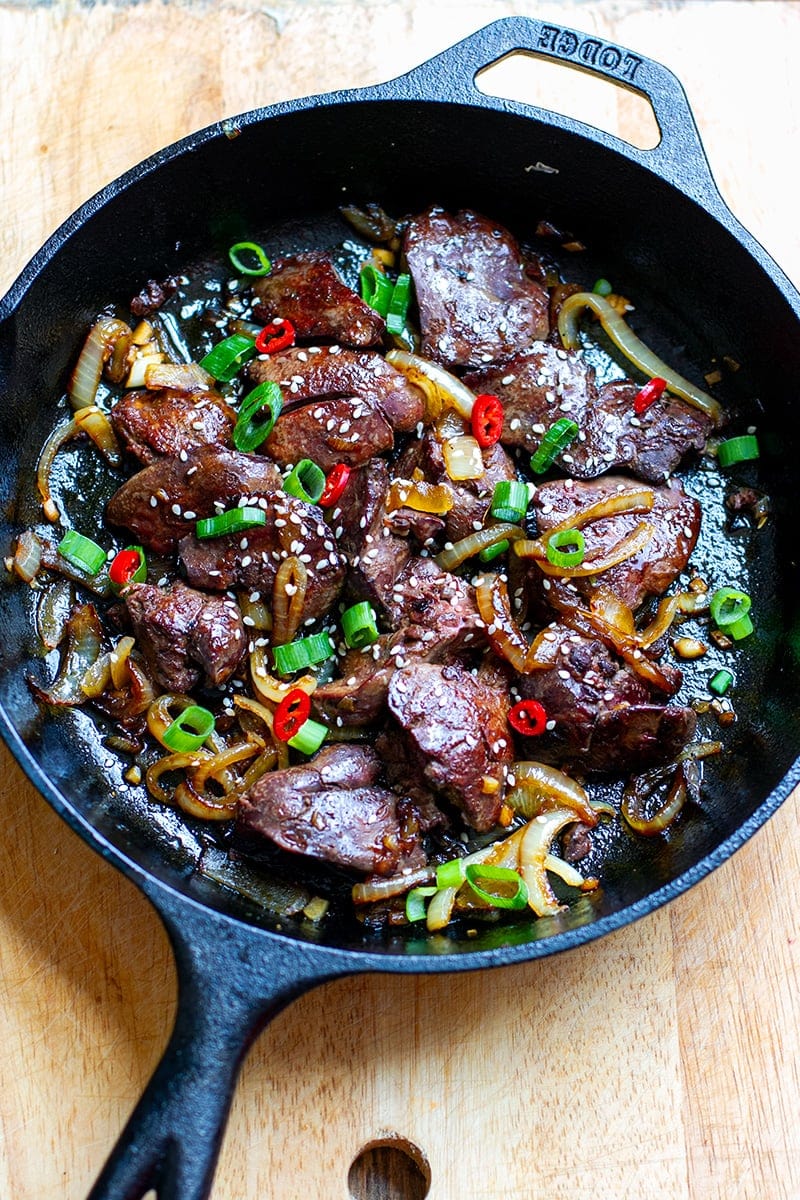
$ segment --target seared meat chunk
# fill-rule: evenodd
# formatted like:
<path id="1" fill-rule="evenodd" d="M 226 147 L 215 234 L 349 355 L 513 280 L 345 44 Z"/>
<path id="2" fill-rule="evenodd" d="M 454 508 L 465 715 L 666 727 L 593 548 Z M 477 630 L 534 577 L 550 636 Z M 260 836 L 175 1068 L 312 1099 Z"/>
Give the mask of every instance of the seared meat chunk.
<path id="1" fill-rule="evenodd" d="M 264 775 L 241 801 L 238 819 L 241 828 L 268 838 L 284 849 L 369 874 L 391 875 L 400 867 L 421 865 L 423 861 L 412 808 L 378 782 L 382 764 L 374 749 L 364 746 L 342 744 L 326 747 L 307 763 Z"/>
<path id="2" fill-rule="evenodd" d="M 411 441 L 397 463 L 395 470 L 399 477 L 411 479 L 415 470 L 421 470 L 425 479 L 433 483 L 446 483 L 452 490 L 455 501 L 452 509 L 444 515 L 445 528 L 448 538 L 455 542 L 467 536 L 484 523 L 490 508 L 496 482 L 517 478 L 514 464 L 499 443 L 483 451 L 484 475 L 479 479 L 453 482 L 448 475 L 440 441 L 432 431 L 427 431 L 422 438 Z"/>
<path id="3" fill-rule="evenodd" d="M 125 448 L 143 463 L 148 464 L 161 457 L 176 457 L 182 452 L 187 453 L 207 444 L 229 445 L 237 415 L 215 391 L 193 393 L 171 389 L 157 391 L 133 391 L 125 393 L 111 411 L 110 418 L 115 431 Z"/>
<path id="4" fill-rule="evenodd" d="M 666 393 L 639 417 L 634 413 L 633 402 L 640 387 L 631 381 L 610 382 L 598 390 L 594 369 L 585 362 L 580 351 L 567 351 L 547 343 L 538 343 L 530 352 L 516 356 L 501 367 L 489 367 L 469 373 L 464 380 L 474 391 L 495 393 L 504 404 L 505 416 L 502 439 L 504 445 L 519 446 L 534 454 L 548 428 L 559 418 L 566 417 L 578 424 L 579 435 L 554 461 L 563 471 L 577 478 L 591 479 L 614 467 L 625 466 L 642 479 L 661 483 L 691 449 L 702 450 L 713 424 L 703 412 Z"/>
<path id="5" fill-rule="evenodd" d="M 508 693 L 497 675 L 476 677 L 458 664 L 441 666 L 417 661 L 394 673 L 389 684 L 388 706 L 398 725 L 399 738 L 390 733 L 381 743 L 391 755 L 395 770 L 416 772 L 422 785 L 461 809 L 467 822 L 479 832 L 490 830 L 499 819 L 508 767 L 512 760 L 511 738 L 506 720 L 509 703 Z"/>
<path id="6" fill-rule="evenodd" d="M 130 529 L 142 545 L 157 554 L 169 554 L 181 538 L 194 529 L 195 520 L 213 515 L 219 508 L 234 507 L 242 496 L 263 495 L 279 488 L 282 482 L 280 471 L 270 459 L 243 454 L 210 444 L 187 454 L 185 460 L 179 457 L 160 459 L 137 473 L 123 484 L 109 501 L 106 512 L 109 523 Z"/>
<path id="7" fill-rule="evenodd" d="M 287 350 L 249 363 L 248 374 L 257 383 L 268 380 L 281 384 L 284 401 L 284 414 L 305 402 L 335 396 L 359 399 L 366 405 L 379 408 L 393 429 L 406 432 L 412 430 L 423 417 L 424 400 L 421 392 L 378 352 L 341 349 L 337 346 Z M 354 444 L 360 440 L 354 427 L 349 434 L 349 441 Z"/>
<path id="8" fill-rule="evenodd" d="M 236 670 L 244 654 L 247 642 L 241 615 L 235 602 L 206 594 L 177 581 L 166 589 L 146 584 L 133 584 L 125 592 L 124 598 L 137 643 L 145 658 L 151 678 L 166 691 L 187 693 L 200 682 L 206 686 L 217 686 L 226 682 Z"/>
<path id="9" fill-rule="evenodd" d="M 413 661 L 444 663 L 455 661 L 455 657 L 482 648 L 485 642 L 484 626 L 479 617 L 473 588 L 464 580 L 441 570 L 431 559 L 411 558 L 395 583 L 391 600 L 392 632 L 384 634 L 366 651 L 351 650 L 341 659 L 339 679 L 318 686 L 313 696 L 315 707 L 330 720 L 340 719 L 343 724 L 363 725 L 377 719 L 385 706 L 389 684 L 394 671 Z"/>
<path id="10" fill-rule="evenodd" d="M 253 290 L 258 302 L 254 308 L 255 318 L 265 323 L 277 318 L 287 319 L 292 323 L 299 338 L 331 340 L 350 346 L 370 346 L 380 343 L 385 329 L 384 319 L 341 280 L 329 256 L 319 252 L 306 252 L 273 260 L 271 272 L 253 283 Z"/>
<path id="11" fill-rule="evenodd" d="M 546 630 L 540 642 L 539 658 L 552 661 L 552 669 L 540 669 L 517 679 L 522 698 L 538 700 L 544 707 L 549 721 L 555 723 L 551 732 L 535 739 L 522 739 L 525 753 L 543 761 L 574 766 L 589 774 L 634 773 L 671 761 L 694 734 L 696 717 L 692 709 L 662 704 L 663 697 L 601 642 L 578 634 L 556 622 Z"/>
<path id="12" fill-rule="evenodd" d="M 307 586 L 303 610 L 305 621 L 323 615 L 336 600 L 344 581 L 346 566 L 345 559 L 338 551 L 320 509 L 285 493 L 279 492 L 257 496 L 257 502 L 266 512 L 266 523 L 238 533 L 200 540 L 190 533 L 179 542 L 178 555 L 190 584 L 216 591 L 238 588 L 271 593 L 280 562 L 290 556 L 298 556 L 307 568 Z"/>
<path id="13" fill-rule="evenodd" d="M 449 367 L 477 367 L 485 363 L 503 361 L 548 335 L 548 297 L 545 288 L 527 275 L 518 244 L 509 232 L 471 210 L 463 210 L 454 216 L 435 206 L 409 221 L 404 244 L 405 254 L 415 287 L 420 316 L 423 355 Z"/>
<path id="14" fill-rule="evenodd" d="M 264 451 L 283 467 L 295 464 L 303 458 L 311 458 L 326 474 L 339 462 L 351 467 L 361 466 L 371 458 L 393 448 L 394 436 L 392 428 L 377 405 L 363 398 L 329 397 L 291 409 L 280 416 L 263 446 Z"/>
<path id="15" fill-rule="evenodd" d="M 646 522 L 653 530 L 650 540 L 637 554 L 598 575 L 576 580 L 575 584 L 583 594 L 590 595 L 595 585 L 601 585 L 634 610 L 650 595 L 661 595 L 686 566 L 699 534 L 701 511 L 698 502 L 686 495 L 680 482 L 673 481 L 671 486 L 653 487 L 654 505 L 650 512 L 616 515 L 591 522 L 583 530 L 586 546 L 584 562 L 608 555 L 616 544 L 634 531 L 641 522 Z M 617 476 L 604 476 L 596 481 L 555 480 L 538 487 L 533 499 L 540 531 L 544 533 L 560 522 L 570 518 L 580 509 L 607 496 L 641 490 L 632 480 Z M 538 569 L 532 566 L 531 571 L 538 575 Z"/>

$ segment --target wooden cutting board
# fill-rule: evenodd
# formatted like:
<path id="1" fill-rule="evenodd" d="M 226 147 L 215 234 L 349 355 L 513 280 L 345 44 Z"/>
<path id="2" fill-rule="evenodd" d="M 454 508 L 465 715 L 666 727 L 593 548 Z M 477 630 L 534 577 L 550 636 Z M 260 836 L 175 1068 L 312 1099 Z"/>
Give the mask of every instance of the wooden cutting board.
<path id="1" fill-rule="evenodd" d="M 429 1166 L 431 1200 L 531 1200 L 797 1200 L 800 1195 L 798 801 L 795 795 L 734 859 L 673 905 L 601 941 L 558 958 L 479 975 L 415 979 L 364 978 L 324 987 L 291 1006 L 260 1038 L 243 1069 L 213 1193 L 215 1200 L 347 1200 L 349 1167 L 366 1145 L 387 1140 L 416 1147 Z M 4 289 L 51 230 L 98 187 L 157 148 L 215 119 L 282 98 L 388 79 L 496 17 L 527 10 L 526 4 L 331 0 L 85 4 L 0 2 L 0 90 L 4 135 L 0 143 L 0 290 Z M 11 1200 L 81 1200 L 159 1057 L 174 1013 L 176 979 L 160 923 L 138 892 L 61 824 L 2 750 L 0 873 L 0 1195 Z M 800 7 L 793 3 L 577 2 L 537 4 L 535 15 L 619 42 L 672 66 L 687 88 L 717 180 L 732 209 L 800 283 L 796 166 L 800 108 L 795 80 L 800 48 Z M 503 85 L 548 107 L 562 107 L 637 140 L 651 128 L 633 96 L 560 70 L 560 81 L 527 60 Z M 353 1184 L 356 1198 L 419 1196 L 389 1164 L 379 1162 L 370 1182 Z"/>

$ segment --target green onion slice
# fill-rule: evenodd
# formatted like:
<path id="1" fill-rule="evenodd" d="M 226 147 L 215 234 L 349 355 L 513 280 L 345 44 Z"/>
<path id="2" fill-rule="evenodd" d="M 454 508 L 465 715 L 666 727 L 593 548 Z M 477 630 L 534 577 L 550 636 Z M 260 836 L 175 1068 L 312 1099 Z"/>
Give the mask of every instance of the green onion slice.
<path id="1" fill-rule="evenodd" d="M 214 731 L 215 721 L 213 714 L 205 708 L 195 705 L 188 705 L 167 728 L 162 735 L 162 740 L 165 746 L 178 753 L 192 752 L 200 748 Z"/>
<path id="2" fill-rule="evenodd" d="M 745 593 L 728 587 L 717 590 L 710 599 L 710 615 L 720 630 L 737 641 L 749 636 L 755 628 L 749 615 L 752 603 L 751 598 Z"/>
<path id="3" fill-rule="evenodd" d="M 282 409 L 283 401 L 280 386 L 273 381 L 265 381 L 252 390 L 242 401 L 238 419 L 232 435 L 235 448 L 242 452 L 252 452 L 269 436 Z"/>
<path id="4" fill-rule="evenodd" d="M 253 506 L 241 506 L 223 512 L 209 518 L 199 519 L 196 523 L 195 531 L 198 538 L 203 539 L 222 536 L 228 534 L 241 532 L 245 530 L 266 524 L 267 514 L 263 509 Z"/>
<path id="5" fill-rule="evenodd" d="M 328 730 L 326 726 L 310 718 L 309 717 L 294 736 L 288 740 L 288 745 L 297 750 L 307 755 L 313 754 L 321 745 L 327 735 Z"/>
<path id="6" fill-rule="evenodd" d="M 757 438 L 752 435 L 744 435 L 729 439 L 719 444 L 717 451 L 717 459 L 720 467 L 726 468 L 739 462 L 759 459 L 759 446 Z"/>
<path id="7" fill-rule="evenodd" d="M 360 276 L 360 291 L 361 297 L 367 304 L 378 312 L 382 317 L 386 318 L 392 298 L 394 290 L 391 280 L 371 262 L 367 262 L 361 267 Z"/>
<path id="8" fill-rule="evenodd" d="M 517 872 L 509 868 L 474 863 L 466 866 L 466 880 L 479 897 L 494 907 L 509 909 L 522 909 L 528 904 L 528 889 L 526 883 Z M 503 885 L 504 891 L 489 890 L 482 885 L 485 883 L 494 883 Z M 508 895 L 509 888 L 515 889 Z"/>
<path id="9" fill-rule="evenodd" d="M 319 466 L 309 459 L 303 459 L 298 462 L 284 481 L 283 490 L 289 494 L 309 503 L 316 504 L 322 495 L 325 487 L 325 475 Z"/>
<path id="10" fill-rule="evenodd" d="M 426 919 L 426 900 L 435 894 L 439 889 L 433 886 L 412 888 L 406 896 L 405 914 L 407 920 L 411 923 Z"/>
<path id="11" fill-rule="evenodd" d="M 577 424 L 569 418 L 559 418 L 546 432 L 538 448 L 531 459 L 531 468 L 534 473 L 539 474 L 543 473 L 551 466 L 558 454 L 562 453 L 578 435 L 579 429 Z"/>
<path id="12" fill-rule="evenodd" d="M 463 858 L 456 858 L 439 865 L 436 870 L 436 880 L 437 888 L 459 888 L 465 880 L 467 864 Z"/>
<path id="13" fill-rule="evenodd" d="M 551 564 L 557 567 L 568 568 L 578 566 L 583 562 L 585 551 L 585 539 L 583 533 L 577 529 L 569 529 L 553 533 L 546 541 L 546 557 Z"/>
<path id="14" fill-rule="evenodd" d="M 593 293 L 604 297 L 613 293 L 613 287 L 609 280 L 602 277 L 597 279 L 593 286 L 592 291 Z"/>
<path id="15" fill-rule="evenodd" d="M 58 546 L 58 552 L 71 564 L 93 576 L 97 575 L 106 562 L 106 551 L 91 539 L 75 531 L 69 530 L 64 536 Z"/>
<path id="16" fill-rule="evenodd" d="M 219 382 L 231 382 L 241 367 L 256 354 L 255 340 L 242 334 L 234 334 L 220 342 L 201 360 L 199 366 Z"/>
<path id="17" fill-rule="evenodd" d="M 485 563 L 490 562 L 504 553 L 509 549 L 509 543 L 508 539 L 504 539 L 492 546 L 490 546 L 481 551 L 478 556 L 480 560 Z"/>
<path id="18" fill-rule="evenodd" d="M 230 247 L 228 252 L 229 258 L 234 268 L 239 274 L 247 276 L 258 277 L 269 274 L 271 270 L 271 264 L 263 248 L 258 244 L 251 242 L 239 242 Z"/>
<path id="19" fill-rule="evenodd" d="M 518 480 L 500 480 L 495 486 L 490 511 L 490 515 L 500 521 L 515 523 L 519 523 L 524 517 L 530 501 L 530 496 L 527 484 Z"/>
<path id="20" fill-rule="evenodd" d="M 335 653 L 335 648 L 328 632 L 323 632 L 310 635 L 282 645 L 275 646 L 272 650 L 275 667 L 279 674 L 284 675 L 292 674 L 309 666 L 325 661 Z"/>
<path id="21" fill-rule="evenodd" d="M 410 290 L 411 280 L 409 274 L 400 274 L 394 286 L 386 316 L 386 328 L 389 333 L 395 335 L 401 335 L 405 328 L 410 298 Z"/>
<path id="22" fill-rule="evenodd" d="M 721 669 L 715 673 L 710 681 L 709 686 L 710 690 L 719 696 L 724 696 L 729 689 L 734 679 L 733 674 L 726 669 Z"/>
<path id="23" fill-rule="evenodd" d="M 342 615 L 342 626 L 346 643 L 350 648 L 359 649 L 370 645 L 376 641 L 379 635 L 376 620 L 376 614 L 368 601 L 362 601 L 348 608 Z"/>

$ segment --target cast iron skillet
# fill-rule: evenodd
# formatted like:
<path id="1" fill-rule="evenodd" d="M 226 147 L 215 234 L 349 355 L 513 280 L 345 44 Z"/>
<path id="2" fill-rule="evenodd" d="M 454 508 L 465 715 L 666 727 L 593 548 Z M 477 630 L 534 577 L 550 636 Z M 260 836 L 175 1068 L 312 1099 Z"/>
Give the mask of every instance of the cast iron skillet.
<path id="1" fill-rule="evenodd" d="M 93 1200 L 138 1200 L 152 1186 L 163 1200 L 200 1200 L 208 1194 L 237 1071 L 248 1045 L 268 1020 L 299 994 L 319 983 L 359 971 L 436 972 L 505 965 L 575 947 L 630 922 L 672 899 L 721 864 L 772 814 L 800 778 L 797 669 L 797 522 L 792 512 L 796 382 L 800 374 L 800 297 L 770 258 L 734 218 L 716 192 L 682 88 L 665 68 L 614 45 L 532 19 L 510 18 L 494 23 L 401 78 L 377 87 L 284 103 L 202 130 L 144 162 L 83 206 L 43 247 L 0 303 L 0 377 L 4 406 L 0 467 L 4 548 L 20 528 L 39 519 L 32 497 L 36 454 L 48 431 L 81 333 L 107 301 L 131 297 L 146 279 L 180 271 L 192 258 L 290 218 L 298 240 L 312 242 L 342 201 L 380 200 L 395 212 L 415 211 L 430 203 L 477 208 L 524 235 L 544 216 L 602 250 L 607 275 L 647 313 L 671 350 L 685 348 L 685 366 L 695 373 L 717 353 L 741 362 L 728 399 L 758 396 L 762 470 L 775 506 L 772 531 L 747 567 L 759 624 L 741 661 L 742 732 L 731 737 L 707 809 L 669 838 L 611 860 L 598 907 L 556 919 L 491 928 L 470 941 L 454 936 L 433 951 L 424 940 L 379 942 L 334 926 L 320 933 L 277 931 L 237 899 L 194 874 L 190 842 L 151 822 L 103 764 L 91 723 L 80 714 L 57 720 L 41 715 L 24 680 L 35 645 L 28 589 L 5 583 L 0 594 L 0 719 L 4 738 L 35 786 L 80 836 L 137 884 L 161 914 L 176 953 L 180 983 L 177 1022 L 165 1055 L 91 1194 Z M 640 91 L 652 104 L 663 138 L 656 149 L 645 152 L 563 116 L 486 96 L 475 87 L 476 72 L 517 49 L 563 61 Z"/>

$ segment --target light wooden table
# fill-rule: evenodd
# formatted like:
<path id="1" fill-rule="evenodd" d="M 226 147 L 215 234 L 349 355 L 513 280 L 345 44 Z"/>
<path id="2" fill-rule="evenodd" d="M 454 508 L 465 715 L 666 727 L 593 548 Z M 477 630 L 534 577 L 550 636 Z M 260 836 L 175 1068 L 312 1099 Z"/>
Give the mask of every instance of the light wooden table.
<path id="1" fill-rule="evenodd" d="M 800 1195 L 800 957 L 798 800 L 795 796 L 733 860 L 673 905 L 602 941 L 558 958 L 481 975 L 419 979 L 359 979 L 322 988 L 291 1007 L 261 1036 L 243 1071 L 215 1185 L 214 1200 L 344 1200 L 349 1165 L 363 1145 L 392 1132 L 407 1138 L 427 1155 L 432 1172 L 431 1199 L 531 1200 L 796 1200 Z M 499 15 L 526 11 L 523 4 L 330 0 L 163 4 L 159 0 L 91 6 L 8 1 L 0 4 L 0 291 L 51 230 L 98 187 L 155 149 L 212 120 L 280 98 L 388 79 Z M 61 824 L 2 751 L 0 863 L 0 1195 L 11 1200 L 81 1200 L 166 1043 L 174 1007 L 174 973 L 165 935 L 141 895 Z M 610 38 L 672 66 L 687 88 L 720 187 L 736 213 L 799 283 L 796 169 L 800 105 L 795 77 L 800 51 L 800 8 L 792 3 L 572 2 L 535 5 L 535 15 Z M 631 135 L 643 126 L 631 98 L 608 86 L 595 96 L 527 66 L 517 87 L 546 104 L 583 103 L 582 114 Z M 361 1196 L 400 1196 L 386 1187 Z"/>

